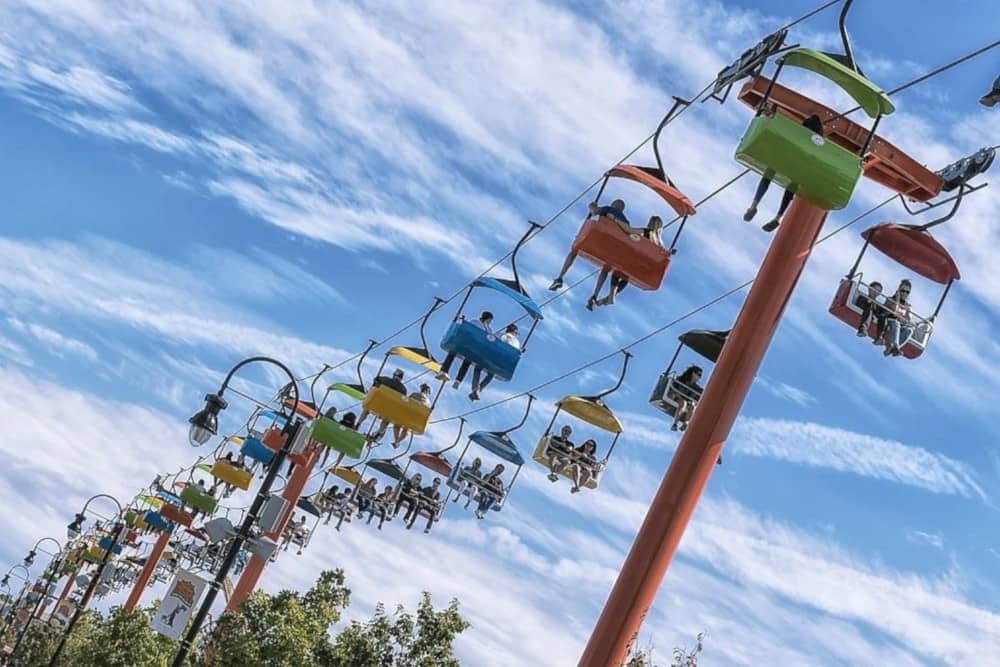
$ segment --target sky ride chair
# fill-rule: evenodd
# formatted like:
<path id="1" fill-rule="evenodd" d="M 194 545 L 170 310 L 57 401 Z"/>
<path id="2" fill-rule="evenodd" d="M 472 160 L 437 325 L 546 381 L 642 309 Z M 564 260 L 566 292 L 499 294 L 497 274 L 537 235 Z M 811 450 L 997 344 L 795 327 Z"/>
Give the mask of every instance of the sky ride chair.
<path id="1" fill-rule="evenodd" d="M 829 54 L 806 48 L 795 48 L 780 56 L 774 78 L 755 76 L 741 90 L 738 98 L 757 112 L 735 153 L 737 161 L 824 210 L 840 210 L 847 205 L 862 174 L 915 201 L 928 201 L 940 193 L 943 183 L 940 177 L 875 133 L 882 117 L 894 113 L 895 107 L 885 92 L 862 74 L 856 63 L 845 23 L 852 0 L 846 0 L 840 16 L 840 30 L 845 54 Z M 832 82 L 858 103 L 859 107 L 874 121 L 869 129 L 819 103 L 776 82 L 784 66 L 806 69 Z M 823 137 L 801 125 L 807 117 L 818 116 L 823 125 Z"/>
<path id="2" fill-rule="evenodd" d="M 488 508 L 494 511 L 501 511 L 525 462 L 517 446 L 510 437 L 510 433 L 522 427 L 530 413 L 535 396 L 529 394 L 526 409 L 521 419 L 516 425 L 501 431 L 476 431 L 470 435 L 446 482 L 449 491 L 443 503 L 448 503 L 454 492 L 455 496 L 468 495 L 470 499 L 488 494 L 494 501 Z M 500 460 L 515 466 L 514 473 L 509 484 L 500 492 L 483 484 L 483 478 L 488 472 L 484 467 L 479 474 L 470 474 L 469 466 L 462 465 L 472 445 L 479 449 L 484 450 Z"/>
<path id="3" fill-rule="evenodd" d="M 679 217 L 679 225 L 669 247 L 659 247 L 647 239 L 634 235 L 626 235 L 612 220 L 598 216 L 587 216 L 572 245 L 573 252 L 612 274 L 627 278 L 630 283 L 642 290 L 657 291 L 661 285 L 677 248 L 677 243 L 688 217 L 696 213 L 696 209 L 689 197 L 677 189 L 665 172 L 658 145 L 661 132 L 683 106 L 689 105 L 687 101 L 674 97 L 675 103 L 656 129 L 653 138 L 653 148 L 657 166 L 618 165 L 607 171 L 593 203 L 598 204 L 611 177 L 633 181 L 647 187 L 661 197 Z"/>
<path id="4" fill-rule="evenodd" d="M 686 347 L 711 363 L 716 363 L 730 331 L 691 330 L 678 337 L 679 344 L 666 369 L 660 374 L 649 399 L 649 405 L 674 418 L 679 407 L 678 397 L 687 397 L 696 403 L 700 396 L 700 390 L 677 380 L 683 372 L 677 372 L 674 368 L 683 348 Z"/>
<path id="5" fill-rule="evenodd" d="M 533 454 L 533 460 L 549 470 L 551 475 L 558 475 L 576 481 L 573 470 L 577 466 L 589 465 L 592 473 L 582 487 L 593 490 L 598 488 L 600 479 L 623 431 L 622 425 L 612 410 L 606 405 L 604 398 L 620 388 L 626 375 L 631 353 L 623 350 L 624 358 L 622 368 L 617 382 L 612 388 L 591 396 L 567 395 L 556 402 L 556 409 Z M 612 434 L 613 438 L 604 457 L 590 462 L 583 460 L 576 449 L 560 447 L 558 436 L 553 436 L 553 428 L 560 413 L 564 413 L 605 432 Z"/>
<path id="6" fill-rule="evenodd" d="M 858 269 L 866 250 L 872 246 L 894 261 L 928 280 L 945 285 L 944 291 L 932 315 L 925 318 L 910 312 L 908 321 L 912 326 L 912 333 L 900 349 L 901 355 L 911 360 L 921 356 L 929 343 L 936 319 L 954 281 L 961 279 L 959 269 L 946 249 L 930 235 L 926 226 L 905 225 L 886 222 L 870 228 L 861 233 L 865 241 L 855 263 L 849 272 L 841 281 L 829 310 L 836 318 L 856 329 L 862 325 L 862 305 L 871 301 L 875 308 L 893 308 L 888 294 L 874 294 Z M 876 340 L 876 317 L 871 317 L 865 335 Z"/>
<path id="7" fill-rule="evenodd" d="M 518 251 L 540 225 L 531 221 L 531 226 L 514 247 L 510 259 L 513 277 L 509 279 L 479 277 L 470 284 L 453 320 L 441 343 L 441 348 L 451 357 L 457 357 L 505 382 L 511 380 L 528 343 L 543 315 L 539 306 L 529 295 L 519 280 L 516 261 Z M 490 290 L 516 303 L 532 321 L 529 331 L 517 349 L 501 340 L 502 327 L 489 334 L 481 327 L 465 318 L 464 312 L 465 306 L 476 289 Z M 441 376 L 446 383 L 449 370 L 447 362 Z"/>

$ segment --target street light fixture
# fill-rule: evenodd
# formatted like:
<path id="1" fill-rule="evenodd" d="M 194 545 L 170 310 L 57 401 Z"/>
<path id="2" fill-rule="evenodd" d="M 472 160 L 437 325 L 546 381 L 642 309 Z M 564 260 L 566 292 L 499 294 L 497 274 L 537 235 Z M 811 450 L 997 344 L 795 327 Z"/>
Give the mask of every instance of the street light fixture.
<path id="1" fill-rule="evenodd" d="M 228 402 L 221 396 L 224 388 L 217 394 L 206 394 L 205 399 L 205 407 L 190 418 L 189 440 L 192 446 L 198 447 L 204 444 L 212 437 L 218 433 L 218 413 L 228 407 Z"/>
<path id="2" fill-rule="evenodd" d="M 43 537 L 36 542 L 24 560 L 26 566 L 30 565 L 34 560 L 37 551 L 42 542 L 51 541 L 56 545 L 56 551 L 51 554 L 51 559 L 43 575 L 43 587 L 40 595 L 19 633 L 11 651 L 11 656 L 15 655 L 25 636 L 32 622 L 39 614 L 42 604 L 49 595 L 52 586 L 63 561 L 64 553 L 62 545 L 54 538 L 48 537 Z"/>
<path id="3" fill-rule="evenodd" d="M 87 517 L 82 512 L 76 514 L 74 521 L 67 525 L 67 534 L 69 539 L 72 540 L 78 537 L 81 533 L 83 524 Z"/>
<path id="4" fill-rule="evenodd" d="M 69 525 L 68 530 L 72 540 L 74 531 L 78 535 L 86 518 L 86 512 L 91 502 L 98 498 L 105 498 L 111 500 L 116 505 L 118 510 L 110 537 L 110 543 L 104 554 L 102 559 L 74 613 L 62 634 L 60 641 L 49 663 L 49 667 L 54 667 L 61 655 L 76 623 L 93 596 L 97 585 L 102 576 L 115 547 L 118 543 L 124 530 L 124 524 L 122 520 L 124 509 L 120 502 L 115 498 L 107 494 L 96 494 L 86 501 L 81 511 L 77 513 L 74 522 Z M 95 521 L 95 526 L 99 523 Z"/>
<path id="5" fill-rule="evenodd" d="M 245 365 L 256 362 L 268 363 L 279 367 L 291 380 L 290 386 L 293 396 L 291 411 L 283 430 L 285 437 L 283 445 L 275 454 L 267 473 L 228 550 L 214 578 L 209 585 L 202 603 L 180 645 L 172 663 L 172 667 L 182 667 L 191 648 L 194 644 L 223 583 L 245 542 L 250 536 L 264 502 L 268 498 L 275 479 L 296 438 L 300 424 L 294 419 L 299 403 L 299 394 L 296 379 L 289 369 L 281 362 L 267 356 L 256 356 L 242 360 L 231 369 L 216 393 L 206 395 L 204 408 L 190 419 L 189 439 L 194 446 L 202 445 L 213 435 L 217 434 L 218 412 L 227 407 L 223 395 L 235 373 Z"/>
<path id="6" fill-rule="evenodd" d="M 30 578 L 30 573 L 24 565 L 18 564 L 10 568 L 0 581 L 0 586 L 7 586 L 9 592 L 9 580 L 12 573 L 16 570 L 23 570 L 25 575 L 18 577 L 25 581 L 18 596 L 11 606 L 4 619 L 2 629 L 0 629 L 0 638 L 4 637 L 14 619 L 16 612 L 29 588 Z"/>

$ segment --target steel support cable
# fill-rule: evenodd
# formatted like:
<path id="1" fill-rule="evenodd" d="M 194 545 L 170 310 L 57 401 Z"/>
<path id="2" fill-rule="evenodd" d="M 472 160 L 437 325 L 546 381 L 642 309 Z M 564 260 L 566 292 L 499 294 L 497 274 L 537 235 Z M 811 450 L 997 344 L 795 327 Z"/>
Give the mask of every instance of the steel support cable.
<path id="1" fill-rule="evenodd" d="M 604 180 L 603 174 L 595 180 L 542 224 L 538 228 L 524 243 L 530 242 L 568 211 Z M 456 299 L 476 280 L 486 275 L 505 261 L 514 253 L 511 249 L 444 300 L 443 306 Z M 844 0 L 829 0 L 780 28 L 775 32 L 791 28 L 833 6 Z M 679 118 L 691 107 L 695 105 L 716 84 L 714 79 L 692 98 L 691 103 L 682 108 L 666 123 L 665 127 Z M 364 352 L 359 352 L 332 365 L 326 364 L 322 370 L 304 377 L 300 381 L 311 379 L 324 372 L 337 369 L 361 357 Z M 400 335 L 417 324 L 423 319 L 423 314 L 377 342 L 375 347 L 379 347 Z M 653 139 L 656 133 L 652 132 L 611 167 L 620 166 L 623 162 L 631 157 Z"/>
<path id="2" fill-rule="evenodd" d="M 633 348 L 653 338 L 712 306 L 743 290 L 751 285 L 755 279 L 750 279 L 732 288 L 679 317 L 608 353 L 521 392 L 480 407 L 462 413 L 432 421 L 431 424 L 442 423 L 462 418 L 485 411 L 533 393 L 570 377 Z M 864 212 L 817 240 L 814 247 L 829 239 L 894 201 L 898 195 L 894 195 Z"/>

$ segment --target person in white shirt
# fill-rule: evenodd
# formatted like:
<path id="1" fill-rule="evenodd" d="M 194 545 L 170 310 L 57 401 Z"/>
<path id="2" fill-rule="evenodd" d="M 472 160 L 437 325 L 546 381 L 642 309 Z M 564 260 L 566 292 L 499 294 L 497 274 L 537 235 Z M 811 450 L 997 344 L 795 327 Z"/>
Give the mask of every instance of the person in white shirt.
<path id="1" fill-rule="evenodd" d="M 483 369 L 478 365 L 474 368 L 472 383 L 472 390 L 469 395 L 470 400 L 475 401 L 481 399 L 479 394 L 494 378 L 494 374 L 487 371 L 483 377 Z M 520 351 L 521 345 L 518 335 L 518 328 L 515 323 L 511 323 L 505 328 L 504 332 L 500 336 L 500 341 Z"/>
<path id="2" fill-rule="evenodd" d="M 432 404 L 432 391 L 429 384 L 424 383 L 420 385 L 419 391 L 410 393 L 409 400 L 417 402 L 430 407 Z M 394 439 L 391 447 L 396 448 L 411 434 L 408 428 L 397 425 L 393 425 Z"/>

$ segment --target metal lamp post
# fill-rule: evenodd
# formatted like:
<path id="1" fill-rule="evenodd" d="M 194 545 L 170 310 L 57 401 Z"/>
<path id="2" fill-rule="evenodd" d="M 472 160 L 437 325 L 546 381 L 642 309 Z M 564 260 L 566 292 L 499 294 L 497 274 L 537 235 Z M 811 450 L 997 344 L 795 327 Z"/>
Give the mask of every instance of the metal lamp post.
<path id="1" fill-rule="evenodd" d="M 230 545 L 229 549 L 207 591 L 205 597 L 188 630 L 182 640 L 172 663 L 173 667 L 182 667 L 191 648 L 194 644 L 224 581 L 244 544 L 249 537 L 263 505 L 269 495 L 274 482 L 298 432 L 299 424 L 293 422 L 299 403 L 298 387 L 294 376 L 284 364 L 270 357 L 256 356 L 245 359 L 237 364 L 229 371 L 217 393 L 206 395 L 204 408 L 190 418 L 189 439 L 194 446 L 205 444 L 210 438 L 218 433 L 218 413 L 229 405 L 222 397 L 234 374 L 245 365 L 256 362 L 268 363 L 278 367 L 287 374 L 291 381 L 290 387 L 293 392 L 293 405 L 283 431 L 285 436 L 284 444 L 276 453 L 254 500 Z"/>
<path id="2" fill-rule="evenodd" d="M 118 510 L 110 537 L 111 542 L 105 552 L 99 565 L 66 628 L 63 632 L 56 650 L 49 663 L 50 667 L 56 664 L 75 625 L 82 613 L 89 603 L 110 559 L 114 549 L 123 533 L 124 525 L 122 518 L 124 509 L 119 501 L 112 496 L 105 494 L 97 494 L 88 499 L 67 530 L 69 538 L 73 539 L 79 535 L 82 525 L 86 518 L 86 511 L 91 502 L 98 498 L 105 498 L 114 502 Z"/>
<path id="3" fill-rule="evenodd" d="M 13 600 L 11 608 L 6 615 L 4 621 L 2 629 L 0 632 L 0 639 L 4 636 L 12 623 L 17 609 L 20 605 L 30 585 L 30 573 L 26 566 L 18 564 L 11 567 L 4 576 L 0 580 L 0 586 L 5 586 L 9 589 L 9 579 L 16 569 L 24 570 L 24 576 L 19 576 L 24 582 L 21 591 L 16 600 Z"/>
<path id="4" fill-rule="evenodd" d="M 36 603 L 30 615 L 18 635 L 12 649 L 12 655 L 16 652 L 26 635 L 33 619 L 38 616 L 43 602 L 48 596 L 50 587 L 54 584 L 63 561 L 64 552 L 61 544 L 52 537 L 43 537 L 35 543 L 24 560 L 25 567 L 31 565 L 42 542 L 51 541 L 56 545 L 56 551 L 51 554 L 51 558 L 43 577 L 43 591 Z"/>

